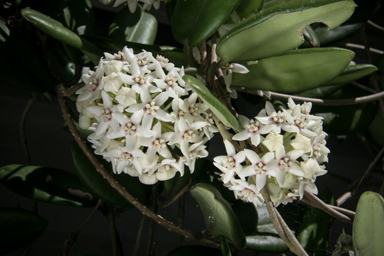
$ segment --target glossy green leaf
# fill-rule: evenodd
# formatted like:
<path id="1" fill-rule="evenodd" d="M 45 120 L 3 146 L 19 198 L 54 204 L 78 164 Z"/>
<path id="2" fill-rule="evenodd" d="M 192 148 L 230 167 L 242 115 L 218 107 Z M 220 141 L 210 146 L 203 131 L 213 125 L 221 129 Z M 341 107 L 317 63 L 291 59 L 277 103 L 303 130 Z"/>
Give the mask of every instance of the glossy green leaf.
<path id="1" fill-rule="evenodd" d="M 303 48 L 309 48 L 316 47 L 320 47 L 320 42 L 316 34 L 310 25 L 309 25 L 305 27 L 303 34 L 305 41 L 300 47 Z"/>
<path id="2" fill-rule="evenodd" d="M 327 255 L 330 230 L 333 218 L 328 214 L 321 210 L 313 207 L 311 207 L 306 212 L 303 219 L 296 236 L 298 240 L 310 256 L 311 255 Z M 329 204 L 333 205 L 334 203 L 333 193 L 329 189 L 325 189 L 319 196 L 320 199 Z"/>
<path id="3" fill-rule="evenodd" d="M 336 135 L 344 135 L 359 132 L 369 127 L 372 122 L 373 122 L 377 109 L 373 101 L 361 104 L 353 105 L 329 106 L 313 105 L 312 109 L 312 113 L 323 117 L 323 128 L 326 133 Z M 347 99 L 365 96 L 369 93 L 362 89 L 353 86 L 351 87 L 344 87 L 330 95 L 325 98 L 327 99 Z"/>
<path id="4" fill-rule="evenodd" d="M 1 54 L 0 71 L 0 81 L 5 83 L 31 92 L 45 93 L 52 83 L 52 77 L 41 55 L 34 46 L 26 41 L 22 35 L 8 26 L 4 21 L 0 20 L 0 50 Z M 15 59 L 15 56 L 23 56 L 25 61 Z M 23 75 L 18 75 L 16 70 L 23 70 Z"/>
<path id="5" fill-rule="evenodd" d="M 279 236 L 269 216 L 266 206 L 258 206 L 256 209 L 253 204 L 249 203 L 241 203 L 233 206 L 233 209 L 238 218 L 245 233 L 247 242 L 246 247 L 248 249 L 262 252 L 279 253 L 287 251 L 288 249 L 283 240 Z"/>
<path id="6" fill-rule="evenodd" d="M 44 233 L 48 225 L 48 221 L 32 212 L 16 208 L 8 208 L 0 207 L 0 255 L 23 247 L 27 245 L 35 240 Z"/>
<path id="7" fill-rule="evenodd" d="M 18 194 L 26 197 L 44 202 L 68 206 L 83 206 L 88 207 L 96 205 L 93 197 L 74 174 L 62 170 L 35 166 L 12 165 L 8 165 L 0 168 L 0 182 L 9 189 Z"/>
<path id="8" fill-rule="evenodd" d="M 232 256 L 229 246 L 225 238 L 226 237 L 220 236 L 221 246 L 222 256 Z"/>
<path id="9" fill-rule="evenodd" d="M 272 91 L 276 92 L 295 93 L 315 88 L 326 84 L 342 72 L 354 57 L 354 53 L 348 50 L 337 48 L 314 48 L 306 49 L 294 50 L 280 56 L 263 59 L 251 65 L 246 65 L 250 72 L 244 74 L 233 73 L 232 86 L 238 86 L 247 88 Z"/>
<path id="10" fill-rule="evenodd" d="M 178 0 L 173 13 L 171 21 L 171 26 L 173 34 L 176 40 L 184 44 L 188 44 L 191 47 L 196 47 L 214 33 L 229 17 L 241 1 L 239 0 L 198 0 L 190 1 Z"/>
<path id="11" fill-rule="evenodd" d="M 28 8 L 21 10 L 21 13 L 26 20 L 48 35 L 64 43 L 81 50 L 91 59 L 94 64 L 98 63 L 100 58 L 103 54 L 98 48 L 87 40 L 66 28 L 59 22 L 37 11 Z"/>
<path id="12" fill-rule="evenodd" d="M 264 3 L 264 0 L 242 0 L 240 4 L 236 9 L 236 13 L 238 14 L 240 18 L 245 18 L 249 16 L 251 14 L 255 14 L 261 11 L 263 7 Z"/>
<path id="13" fill-rule="evenodd" d="M 214 248 L 197 245 L 192 245 L 188 246 L 185 246 L 177 248 L 168 253 L 167 256 L 197 256 L 195 255 L 204 256 L 222 256 L 222 254 L 221 250 L 215 249 Z"/>
<path id="14" fill-rule="evenodd" d="M 152 44 L 154 43 L 157 31 L 157 21 L 155 17 L 147 12 L 144 12 L 138 7 L 134 13 L 130 12 L 129 8 L 123 8 L 115 17 L 110 25 L 109 30 L 108 36 L 112 38 L 138 43 L 145 44 Z"/>
<path id="15" fill-rule="evenodd" d="M 212 235 L 222 236 L 229 240 L 237 249 L 241 249 L 245 248 L 246 242 L 244 233 L 236 216 L 228 202 L 222 197 L 220 193 L 216 188 L 211 185 L 202 183 L 198 183 L 197 185 L 193 186 L 190 190 L 192 197 L 196 200 L 203 215 L 204 220 L 207 228 Z"/>
<path id="16" fill-rule="evenodd" d="M 87 188 L 94 194 L 99 198 L 106 202 L 116 205 L 128 208 L 134 207 L 130 203 L 113 188 L 96 170 L 77 144 L 73 142 L 70 145 L 71 156 L 73 164 L 78 175 L 80 179 Z M 145 189 L 143 184 L 136 177 L 132 177 L 127 174 L 123 173 L 119 175 L 112 173 L 111 168 L 111 164 L 100 158 L 98 160 L 102 163 L 105 168 L 107 168 L 112 175 L 128 192 L 141 201 L 144 201 L 145 197 Z"/>
<path id="17" fill-rule="evenodd" d="M 382 240 L 384 236 L 384 200 L 382 196 L 374 192 L 368 191 L 362 194 L 359 200 L 356 210 L 356 214 L 353 225 L 353 244 L 355 251 L 356 255 L 361 256 L 378 256 L 383 254 L 384 248 L 384 244 Z"/>
<path id="18" fill-rule="evenodd" d="M 305 91 L 297 94 L 297 95 L 305 97 L 314 98 L 318 98 L 320 99 L 325 98 L 334 93 L 346 85 L 329 85 L 331 86 L 325 85 L 327 86 L 322 86 L 317 88 Z"/>
<path id="19" fill-rule="evenodd" d="M 304 42 L 303 36 L 303 32 L 306 26 L 316 22 L 321 22 L 328 25 L 329 28 L 333 28 L 339 25 L 349 18 L 354 11 L 355 5 L 352 0 L 338 1 L 312 1 L 308 0 L 299 2 L 295 1 L 283 2 L 278 5 L 273 5 L 265 3 L 263 11 L 249 18 L 233 28 L 225 35 L 221 38 L 217 46 L 217 53 L 221 58 L 218 66 L 221 66 L 228 62 L 237 62 L 261 59 L 282 54 L 299 46 Z"/>
<path id="20" fill-rule="evenodd" d="M 354 24 L 344 24 L 338 27 L 331 29 L 331 30 L 326 26 L 322 24 L 314 24 L 313 27 L 319 41 L 322 46 L 328 45 L 348 37 L 365 26 L 365 23 L 356 23 Z"/>
<path id="21" fill-rule="evenodd" d="M 370 74 L 378 70 L 374 65 L 368 64 L 358 64 L 356 65 L 348 65 L 338 77 L 327 83 L 327 85 L 333 85 L 346 84 L 353 81 L 357 80 Z"/>
<path id="22" fill-rule="evenodd" d="M 148 45 L 136 43 L 129 42 L 121 40 L 109 38 L 94 36 L 83 36 L 90 41 L 102 50 L 106 52 L 115 53 L 122 50 L 126 46 L 133 49 L 135 53 L 142 52 L 143 49 L 150 52 L 156 57 L 156 55 L 161 55 L 169 59 L 170 62 L 175 64 L 176 67 L 187 66 L 187 63 L 185 59 L 185 55 L 183 51 L 175 47 L 167 46 Z"/>
<path id="23" fill-rule="evenodd" d="M 97 23 L 94 14 L 91 2 L 90 0 L 70 0 L 58 1 L 44 0 L 44 6 L 46 11 L 44 13 L 47 15 L 63 24 L 64 26 L 77 34 L 81 35 L 88 34 L 96 34 L 97 30 Z"/>
<path id="24" fill-rule="evenodd" d="M 237 119 L 232 114 L 214 95 L 210 92 L 208 88 L 195 78 L 186 74 L 183 79 L 189 87 L 190 86 L 209 107 L 210 109 L 225 126 L 230 127 L 237 131 L 241 131 L 241 126 Z"/>

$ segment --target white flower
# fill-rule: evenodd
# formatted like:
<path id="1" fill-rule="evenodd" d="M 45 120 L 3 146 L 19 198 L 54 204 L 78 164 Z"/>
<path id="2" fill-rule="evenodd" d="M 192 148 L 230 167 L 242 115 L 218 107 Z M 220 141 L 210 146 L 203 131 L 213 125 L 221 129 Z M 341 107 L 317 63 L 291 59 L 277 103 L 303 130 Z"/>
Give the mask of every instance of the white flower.
<path id="1" fill-rule="evenodd" d="M 272 131 L 272 132 L 269 133 L 263 142 L 263 143 L 268 149 L 268 150 L 272 152 L 277 150 L 279 147 L 283 145 L 283 136 Z"/>
<path id="2" fill-rule="evenodd" d="M 244 74 L 249 72 L 249 71 L 245 66 L 235 63 L 228 63 L 221 67 L 221 68 L 223 72 L 224 79 L 226 86 L 227 91 L 230 93 L 232 98 L 237 98 L 237 94 L 235 90 L 231 90 L 230 87 L 230 86 L 232 82 L 232 72 Z"/>
<path id="3" fill-rule="evenodd" d="M 272 160 L 267 164 L 266 168 L 269 169 L 274 170 L 276 174 L 276 178 L 280 186 L 283 186 L 285 177 L 287 173 L 288 172 L 289 172 L 298 176 L 302 176 L 305 174 L 304 173 L 300 166 L 295 162 L 297 158 L 298 158 L 304 153 L 303 150 L 293 150 L 286 153 L 283 145 L 280 145 L 278 149 L 276 151 L 276 159 Z"/>
<path id="4" fill-rule="evenodd" d="M 214 165 L 224 173 L 223 182 L 226 183 L 233 177 L 235 173 L 239 174 L 243 167 L 241 164 L 245 159 L 245 152 L 241 151 L 237 153 L 232 143 L 227 140 L 224 141 L 224 142 L 227 153 L 227 156 L 218 156 L 213 159 L 214 161 Z"/>
<path id="5" fill-rule="evenodd" d="M 253 175 L 254 179 L 256 179 L 256 187 L 258 192 L 264 187 L 267 181 L 267 177 L 268 175 L 275 176 L 275 171 L 267 169 L 267 165 L 271 160 L 275 158 L 273 152 L 269 152 L 265 154 L 262 158 L 252 150 L 245 149 L 245 154 L 247 158 L 252 164 L 252 165 L 246 167 L 242 170 L 238 174 L 240 178 L 244 179 L 246 177 Z"/>
<path id="6" fill-rule="evenodd" d="M 104 154 L 104 157 L 108 157 L 112 159 L 113 169 L 114 173 L 119 174 L 124 171 L 125 168 L 131 166 L 132 164 L 140 175 L 142 172 L 142 168 L 138 159 L 140 157 L 145 157 L 145 155 L 141 150 L 137 149 L 130 151 L 125 147 L 121 147 L 114 149 L 110 150 Z"/>
<path id="7" fill-rule="evenodd" d="M 229 190 L 233 190 L 236 198 L 246 202 L 250 202 L 254 204 L 255 206 L 259 206 L 263 204 L 264 203 L 264 199 L 262 197 L 258 192 L 255 185 L 241 180 L 234 180 L 235 184 L 229 188 L 231 189 Z"/>
<path id="8" fill-rule="evenodd" d="M 247 140 L 245 139 L 251 138 L 251 141 L 254 146 L 258 146 L 261 142 L 261 138 L 260 134 L 265 134 L 269 133 L 272 129 L 272 126 L 264 125 L 257 120 L 258 119 L 252 119 L 250 120 L 246 117 L 241 115 L 240 114 L 238 118 L 244 130 L 237 134 L 233 135 L 233 140 L 242 141 Z"/>

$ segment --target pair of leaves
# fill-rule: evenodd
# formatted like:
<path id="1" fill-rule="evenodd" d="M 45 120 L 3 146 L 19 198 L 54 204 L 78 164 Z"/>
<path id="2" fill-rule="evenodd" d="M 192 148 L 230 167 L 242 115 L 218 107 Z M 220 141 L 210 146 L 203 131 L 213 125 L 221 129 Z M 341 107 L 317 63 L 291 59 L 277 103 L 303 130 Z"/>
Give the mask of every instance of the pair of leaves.
<path id="1" fill-rule="evenodd" d="M 48 221 L 41 217 L 31 212 L 25 210 L 14 208 L 5 208 L 1 207 L 0 210 L 0 256 L 6 253 L 23 247 L 27 245 L 32 242 L 44 233 L 48 225 Z"/>
<path id="2" fill-rule="evenodd" d="M 68 206 L 79 206 L 90 207 L 95 205 L 95 201 L 92 196 L 80 181 L 77 176 L 69 172 L 56 169 L 34 166 L 12 165 L 8 165 L 0 168 L 0 182 L 6 187 L 19 195 L 44 202 Z"/>
<path id="3" fill-rule="evenodd" d="M 330 0 L 314 1 L 307 0 L 305 1 L 269 1 L 264 3 L 263 11 L 254 15 L 233 28 L 219 40 L 217 47 L 217 54 L 222 58 L 217 66 L 221 66 L 228 62 L 237 62 L 253 60 L 258 60 L 269 57 L 283 54 L 299 46 L 304 42 L 303 35 L 304 28 L 315 22 L 320 22 L 326 24 L 331 29 L 341 24 L 350 17 L 354 10 L 355 6 L 354 2 L 350 0 L 340 1 L 328 1 Z"/>

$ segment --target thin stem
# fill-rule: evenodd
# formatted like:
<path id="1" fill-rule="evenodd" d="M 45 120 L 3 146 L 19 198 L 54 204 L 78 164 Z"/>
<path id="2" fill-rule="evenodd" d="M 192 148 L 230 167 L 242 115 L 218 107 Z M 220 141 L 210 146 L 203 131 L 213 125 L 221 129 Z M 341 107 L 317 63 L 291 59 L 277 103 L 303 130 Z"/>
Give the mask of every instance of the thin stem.
<path id="1" fill-rule="evenodd" d="M 343 222 L 350 224 L 352 224 L 353 220 L 353 218 L 347 216 L 342 213 L 339 212 L 332 208 L 327 204 L 322 201 L 314 195 L 306 191 L 304 191 L 304 196 L 302 199 L 303 202 L 314 207 L 321 209 L 327 213 L 331 216 Z"/>
<path id="2" fill-rule="evenodd" d="M 379 25 L 375 23 L 370 20 L 369 21 L 368 19 L 367 24 L 373 27 L 382 32 L 384 32 L 384 28 Z"/>
<path id="3" fill-rule="evenodd" d="M 305 97 L 298 96 L 286 94 L 271 92 L 271 97 L 276 99 L 283 100 L 287 100 L 291 97 L 294 101 L 303 102 L 311 102 L 314 104 L 316 104 L 328 106 L 336 106 L 353 105 L 360 104 L 368 102 L 375 101 L 379 99 L 384 98 L 384 92 L 381 92 L 366 96 L 354 98 L 346 99 L 330 100 L 332 99 L 321 99 Z M 256 90 L 237 87 L 233 87 L 233 89 L 244 92 L 252 94 L 257 94 Z"/>
<path id="4" fill-rule="evenodd" d="M 354 219 L 354 216 L 355 218 L 356 213 L 350 210 L 336 206 L 332 205 L 327 205 L 331 208 L 343 214 L 344 214 L 352 219 Z"/>
<path id="5" fill-rule="evenodd" d="M 340 206 L 346 202 L 350 197 L 351 199 L 352 194 L 353 193 L 349 191 L 345 193 L 336 200 L 336 206 Z"/>
<path id="6" fill-rule="evenodd" d="M 350 43 L 346 43 L 345 46 L 350 48 L 354 48 L 364 50 L 366 49 L 365 46 L 357 44 Z M 369 52 L 370 51 L 374 53 L 380 54 L 384 54 L 384 51 L 377 49 L 373 48 L 369 48 Z"/>
<path id="7" fill-rule="evenodd" d="M 36 93 L 32 93 L 22 114 L 21 119 L 19 130 L 20 137 L 25 154 L 27 163 L 27 165 L 30 165 L 31 164 L 31 160 L 29 151 L 26 137 L 25 128 L 26 119 L 30 110 L 37 99 L 37 95 Z"/>
<path id="8" fill-rule="evenodd" d="M 127 192 L 123 186 L 119 184 L 97 159 L 92 150 L 87 147 L 85 141 L 81 137 L 77 129 L 72 120 L 72 118 L 66 106 L 65 100 L 63 96 L 63 93 L 65 90 L 61 84 L 57 89 L 58 98 L 59 104 L 63 114 L 64 121 L 67 122 L 69 128 L 75 140 L 84 153 L 94 166 L 96 169 L 111 186 L 129 202 L 138 209 L 144 214 L 166 228 L 170 231 L 179 234 L 183 236 L 187 239 L 201 243 L 205 245 L 218 248 L 220 244 L 214 241 L 205 238 L 201 239 L 197 238 L 189 231 L 181 229 L 161 216 L 156 214 L 150 210 L 135 198 L 131 194 Z"/>
<path id="9" fill-rule="evenodd" d="M 62 252 L 62 256 L 67 256 L 69 252 L 69 249 L 74 243 L 77 239 L 78 234 L 85 225 L 93 216 L 100 206 L 102 202 L 103 201 L 99 199 L 98 203 L 96 205 L 92 211 L 87 217 L 81 224 L 80 226 L 70 233 L 67 239 L 65 240 L 64 245 L 64 251 Z"/>
<path id="10" fill-rule="evenodd" d="M 192 184 L 192 180 L 190 180 L 188 184 L 184 186 L 182 190 L 180 190 L 180 192 L 173 197 L 166 201 L 158 201 L 158 206 L 162 208 L 163 208 L 167 207 L 173 203 L 182 196 L 183 196 L 185 192 L 189 191 L 190 188 Z"/>
<path id="11" fill-rule="evenodd" d="M 210 88 L 212 89 L 212 87 L 214 84 L 215 75 L 216 71 L 217 62 L 216 47 L 217 47 L 216 36 L 214 33 L 211 37 L 211 63 L 209 67 L 207 81 L 208 85 L 212 86 Z"/>
<path id="12" fill-rule="evenodd" d="M 142 232 L 144 226 L 144 222 L 146 217 L 146 215 L 142 215 L 141 221 L 140 222 L 138 231 L 135 245 L 134 246 L 134 250 L 132 255 L 135 256 L 138 254 L 139 249 L 140 245 L 140 241 Z"/>
<path id="13" fill-rule="evenodd" d="M 178 226 L 181 228 L 183 228 L 184 222 L 185 204 L 185 194 L 184 194 L 179 198 L 178 213 L 178 218 L 177 216 Z M 178 235 L 177 238 L 177 247 L 181 247 L 182 246 L 183 238 L 182 236 Z"/>
<path id="14" fill-rule="evenodd" d="M 147 250 L 146 255 L 155 255 L 155 246 L 156 238 L 155 240 L 156 234 L 156 222 L 153 220 L 151 220 L 150 224 L 149 233 L 149 237 L 147 246 Z M 153 186 L 152 187 L 152 199 L 151 197 L 152 205 L 152 211 L 155 213 L 157 213 L 158 209 L 157 201 L 158 191 L 158 183 Z"/>
<path id="15" fill-rule="evenodd" d="M 227 131 L 227 130 L 221 121 L 213 114 L 213 118 L 215 122 L 217 128 L 218 128 L 221 135 L 223 139 L 223 141 L 227 140 L 233 144 L 237 152 L 239 152 L 243 149 L 239 146 L 239 144 L 232 140 L 232 134 Z"/>
<path id="16" fill-rule="evenodd" d="M 113 206 L 109 204 L 107 206 L 108 211 L 107 214 L 108 224 L 109 222 L 111 236 L 112 242 L 113 255 L 116 256 L 121 256 L 123 255 L 123 251 L 121 245 L 120 238 L 117 231 L 115 223 L 115 210 Z"/>

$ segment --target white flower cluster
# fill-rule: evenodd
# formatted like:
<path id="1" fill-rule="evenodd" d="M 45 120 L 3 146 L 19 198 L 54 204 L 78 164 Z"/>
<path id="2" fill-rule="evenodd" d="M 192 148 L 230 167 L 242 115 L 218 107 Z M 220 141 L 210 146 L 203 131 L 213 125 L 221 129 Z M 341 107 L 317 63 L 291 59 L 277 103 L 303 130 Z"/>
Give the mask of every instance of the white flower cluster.
<path id="1" fill-rule="evenodd" d="M 93 145 L 96 154 L 101 155 L 108 161 L 112 162 L 114 172 L 118 174 L 122 172 L 138 177 L 143 184 L 153 184 L 160 180 L 167 180 L 175 176 L 176 172 L 184 173 L 184 165 L 188 166 L 193 173 L 196 159 L 206 157 L 208 153 L 204 144 L 210 139 L 217 130 L 213 125 L 212 115 L 209 110 L 207 105 L 198 101 L 198 95 L 191 90 L 182 79 L 184 68 L 177 68 L 165 58 L 159 55 L 155 58 L 152 53 L 144 51 L 138 54 L 134 54 L 133 50 L 125 47 L 122 51 L 114 55 L 106 53 L 94 71 L 90 71 L 82 76 L 85 86 L 78 90 L 77 108 L 80 113 L 79 124 L 81 128 L 95 131 L 87 138 Z M 182 156 L 173 152 L 177 147 Z"/>
<path id="2" fill-rule="evenodd" d="M 298 198 L 302 198 L 305 190 L 317 195 L 317 188 L 314 183 L 317 177 L 326 173 L 323 163 L 328 161 L 329 150 L 326 146 L 325 138 L 327 134 L 323 131 L 322 118 L 309 114 L 312 107 L 311 103 L 295 104 L 291 98 L 288 102 L 288 110 L 276 111 L 270 102 L 266 102 L 265 108 L 251 120 L 244 116 L 239 116 L 239 120 L 245 130 L 233 136 L 233 141 L 248 141 L 253 150 L 247 149 L 237 152 L 232 144 L 226 139 L 225 146 L 228 156 L 218 156 L 214 158 L 214 165 L 221 170 L 223 183 L 228 189 L 233 190 L 236 197 L 248 202 L 252 202 L 256 205 L 261 205 L 265 202 L 259 191 L 266 185 L 275 207 L 282 203 L 286 204 Z"/>

